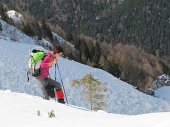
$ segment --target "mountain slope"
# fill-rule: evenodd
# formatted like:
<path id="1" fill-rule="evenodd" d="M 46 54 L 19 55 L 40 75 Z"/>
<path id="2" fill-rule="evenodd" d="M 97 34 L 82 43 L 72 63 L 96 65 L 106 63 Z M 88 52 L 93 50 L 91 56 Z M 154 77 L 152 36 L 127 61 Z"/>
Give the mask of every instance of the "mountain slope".
<path id="1" fill-rule="evenodd" d="M 79 87 L 70 88 L 70 85 L 73 79 L 78 79 L 82 78 L 85 74 L 91 73 L 98 79 L 102 82 L 106 82 L 107 84 L 108 91 L 107 91 L 105 99 L 107 106 L 104 110 L 111 113 L 128 114 L 139 114 L 155 112 L 162 112 L 169 111 L 170 105 L 168 101 L 165 101 L 142 93 L 133 88 L 134 87 L 116 78 L 110 74 L 102 70 L 94 68 L 69 60 L 62 58 L 60 58 L 58 63 L 59 65 L 62 78 L 65 89 L 69 104 L 75 105 L 81 107 L 88 108 L 88 103 L 83 99 Z M 31 49 L 37 48 L 38 49 L 44 50 L 43 48 L 34 44 L 34 40 L 30 38 L 25 38 L 25 42 L 29 42 L 30 44 L 16 42 L 16 43 L 10 41 L 10 39 L 6 37 L 7 38 L 0 38 L 0 52 L 1 56 L 0 63 L 0 90 L 6 90 L 8 89 L 14 92 L 24 93 L 37 96 L 41 96 L 41 94 L 33 77 L 32 79 L 31 77 L 30 82 L 27 82 L 27 66 L 28 50 L 31 46 Z M 54 78 L 55 71 L 54 73 L 55 68 L 51 68 L 50 74 L 51 78 Z M 57 81 L 61 80 L 57 70 Z M 10 26 L 8 30 L 11 31 Z"/>
<path id="2" fill-rule="evenodd" d="M 23 17 L 28 17 L 28 11 L 33 15 L 40 18 L 43 16 L 50 25 L 52 29 L 56 31 L 61 35 L 66 38 L 65 32 L 71 32 L 72 35 L 78 35 L 83 34 L 83 37 L 90 36 L 91 38 L 87 37 L 86 43 L 88 44 L 92 39 L 95 44 L 96 41 L 101 42 L 101 41 L 110 42 L 110 45 L 106 44 L 102 51 L 101 62 L 96 62 L 95 64 L 86 60 L 92 56 L 91 54 L 84 58 L 83 53 L 81 53 L 74 58 L 71 54 L 71 58 L 81 62 L 92 66 L 99 67 L 107 71 L 115 76 L 120 78 L 139 88 L 139 90 L 144 92 L 152 83 L 157 76 L 164 73 L 170 76 L 169 57 L 170 50 L 169 43 L 170 38 L 169 33 L 169 11 L 170 2 L 167 0 L 163 1 L 143 0 L 123 0 L 125 1 L 120 0 L 116 1 L 110 0 L 111 1 L 102 0 L 96 1 L 98 0 L 82 0 L 84 1 L 76 0 L 69 1 L 67 0 L 58 1 L 48 0 L 25 0 L 24 2 L 20 0 L 13 1 L 11 0 L 6 1 L 0 0 L 2 2 L 7 4 L 10 9 L 14 9 L 21 12 L 24 11 L 27 15 Z M 66 31 L 64 32 L 60 29 L 56 30 L 57 26 L 61 27 Z M 75 44 L 77 42 L 76 37 L 71 41 Z M 117 61 L 114 63 L 117 64 L 113 67 L 113 61 Z M 112 68 L 120 68 L 117 70 Z M 12 7 L 17 4 L 15 8 Z M 119 46 L 121 42 L 123 45 Z M 84 51 L 80 49 L 79 52 Z M 83 61 L 88 61 L 87 63 Z"/>
<path id="3" fill-rule="evenodd" d="M 55 25 L 57 24 L 63 28 L 67 32 L 70 30 L 78 35 L 83 34 L 98 39 L 98 40 L 116 44 L 116 43 L 133 44 L 140 47 L 146 51 L 152 54 L 159 56 L 164 56 L 169 55 L 169 42 L 170 38 L 169 33 L 169 11 L 170 2 L 167 0 L 162 1 L 144 0 L 123 0 L 125 1 L 120 0 L 116 1 L 110 0 L 111 1 L 101 0 L 97 1 L 85 0 L 82 1 L 78 0 L 69 1 L 65 0 L 60 1 L 46 0 L 43 1 L 39 0 L 33 0 L 31 1 L 27 0 L 23 2 L 19 0 L 14 1 L 10 0 L 6 1 L 0 0 L 0 2 L 5 2 L 11 9 L 16 3 L 20 8 L 20 10 L 24 11 L 28 11 L 39 18 L 43 16 L 48 22 Z"/>
<path id="4" fill-rule="evenodd" d="M 142 127 L 147 126 L 154 127 L 158 126 L 159 127 L 169 127 L 170 125 L 169 121 L 170 113 L 156 113 L 133 116 L 115 114 L 107 113 L 103 111 L 93 112 L 94 111 L 89 111 L 76 107 L 72 107 L 57 103 L 53 101 L 48 101 L 44 100 L 41 98 L 25 94 L 17 93 L 9 91 L 11 90 L 4 91 L 0 90 L 0 102 L 1 100 L 0 109 L 0 113 L 1 127 L 20 127 L 18 126 L 27 127 L 49 127 L 47 126 L 53 127 L 57 126 L 62 127 L 97 127 L 105 127 L 103 126 L 112 127 L 114 126 L 119 127 L 128 127 L 126 126 L 135 127 Z M 55 118 L 49 118 L 47 113 L 52 111 L 53 109 L 55 116 Z M 38 116 L 38 111 L 40 111 L 40 116 Z"/>

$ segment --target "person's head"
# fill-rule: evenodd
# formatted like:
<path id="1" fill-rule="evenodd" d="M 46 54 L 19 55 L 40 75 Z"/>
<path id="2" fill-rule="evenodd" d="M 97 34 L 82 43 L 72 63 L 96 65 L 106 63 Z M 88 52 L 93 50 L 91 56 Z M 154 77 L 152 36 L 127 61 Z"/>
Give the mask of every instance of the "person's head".
<path id="1" fill-rule="evenodd" d="M 57 57 L 61 56 L 64 52 L 63 48 L 59 45 L 58 44 L 54 46 L 51 50 L 53 57 Z"/>

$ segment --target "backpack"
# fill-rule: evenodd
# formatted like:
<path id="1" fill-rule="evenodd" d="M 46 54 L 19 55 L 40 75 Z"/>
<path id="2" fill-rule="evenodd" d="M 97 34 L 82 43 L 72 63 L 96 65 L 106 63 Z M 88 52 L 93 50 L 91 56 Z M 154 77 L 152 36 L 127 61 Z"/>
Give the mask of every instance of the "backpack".
<path id="1" fill-rule="evenodd" d="M 27 73 L 28 81 L 29 83 L 29 78 L 28 74 L 35 77 L 39 76 L 41 74 L 40 70 L 40 66 L 42 62 L 46 55 L 47 54 L 43 51 L 38 50 L 34 49 L 30 55 L 29 59 L 28 60 L 28 72 Z"/>

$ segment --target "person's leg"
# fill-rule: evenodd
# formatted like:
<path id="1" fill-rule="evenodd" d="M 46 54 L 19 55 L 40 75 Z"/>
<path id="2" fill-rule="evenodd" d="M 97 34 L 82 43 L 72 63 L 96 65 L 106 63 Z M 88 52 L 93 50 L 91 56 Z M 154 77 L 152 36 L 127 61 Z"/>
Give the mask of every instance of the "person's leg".
<path id="1" fill-rule="evenodd" d="M 57 98 L 59 103 L 65 103 L 64 100 L 64 94 L 60 83 L 50 78 L 49 78 L 45 81 L 47 81 L 49 85 L 54 85 L 55 87 L 55 92 L 56 98 Z"/>
<path id="2" fill-rule="evenodd" d="M 39 88 L 40 88 L 41 91 L 43 96 L 43 99 L 50 100 L 50 98 L 48 94 L 47 93 L 46 89 L 45 88 L 46 84 L 44 80 L 45 79 L 35 78 Z"/>

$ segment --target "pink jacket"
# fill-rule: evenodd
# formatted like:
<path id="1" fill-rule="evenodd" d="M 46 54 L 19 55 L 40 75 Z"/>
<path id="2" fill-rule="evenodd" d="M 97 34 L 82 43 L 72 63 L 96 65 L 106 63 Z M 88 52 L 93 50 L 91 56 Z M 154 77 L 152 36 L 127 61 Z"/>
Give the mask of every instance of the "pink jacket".
<path id="1" fill-rule="evenodd" d="M 53 60 L 53 57 L 52 57 L 50 52 L 47 52 L 45 57 L 41 64 L 40 68 L 41 74 L 41 75 L 36 78 L 48 78 L 49 74 L 49 70 L 51 66 L 49 66 L 49 62 L 50 64 Z"/>

